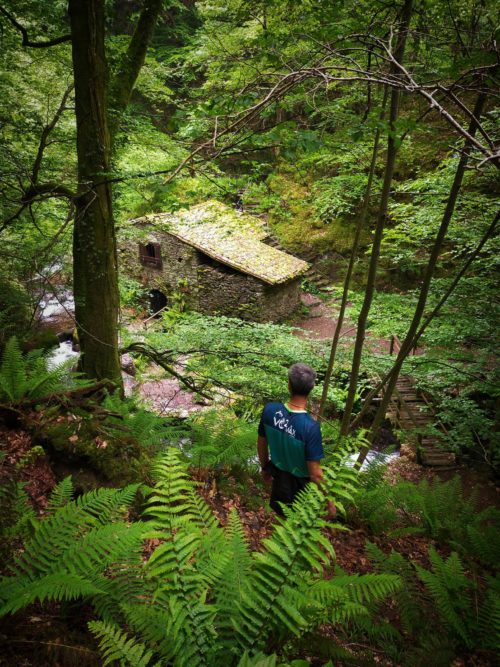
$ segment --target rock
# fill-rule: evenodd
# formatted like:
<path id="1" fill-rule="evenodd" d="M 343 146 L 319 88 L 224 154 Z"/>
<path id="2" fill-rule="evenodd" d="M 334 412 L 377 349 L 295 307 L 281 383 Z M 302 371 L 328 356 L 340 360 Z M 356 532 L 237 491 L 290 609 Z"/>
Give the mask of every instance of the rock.
<path id="1" fill-rule="evenodd" d="M 416 452 L 414 446 L 410 444 L 406 443 L 405 444 L 401 444 L 400 451 L 400 457 L 404 457 L 411 461 L 415 462 L 417 459 Z"/>
<path id="2" fill-rule="evenodd" d="M 136 370 L 133 358 L 130 354 L 126 353 L 126 354 L 121 355 L 120 362 L 121 369 L 129 375 L 135 378 L 136 374 Z"/>
<path id="3" fill-rule="evenodd" d="M 306 292 L 301 294 L 301 301 L 305 306 L 309 307 L 313 307 L 318 305 L 322 303 L 321 299 L 310 293 Z"/>

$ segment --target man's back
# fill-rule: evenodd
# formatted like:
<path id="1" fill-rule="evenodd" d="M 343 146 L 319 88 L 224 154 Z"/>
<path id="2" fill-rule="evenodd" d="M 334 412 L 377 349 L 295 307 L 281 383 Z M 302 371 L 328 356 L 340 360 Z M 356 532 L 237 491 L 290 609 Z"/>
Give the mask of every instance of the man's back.
<path id="1" fill-rule="evenodd" d="M 264 408 L 259 426 L 259 435 L 266 438 L 269 448 L 271 461 L 279 469 L 290 473 L 297 477 L 304 478 L 310 477 L 306 461 L 319 461 L 323 456 L 323 451 L 320 428 L 319 424 L 310 417 L 306 410 L 297 410 L 281 402 L 270 402 Z"/>

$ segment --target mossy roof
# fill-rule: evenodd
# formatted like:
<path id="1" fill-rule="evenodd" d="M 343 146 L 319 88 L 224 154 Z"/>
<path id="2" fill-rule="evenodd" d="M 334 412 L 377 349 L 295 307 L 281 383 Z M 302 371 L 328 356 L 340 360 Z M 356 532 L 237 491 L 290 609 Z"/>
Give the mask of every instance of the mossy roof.
<path id="1" fill-rule="evenodd" d="M 211 200 L 173 214 L 164 213 L 152 214 L 132 221 L 133 223 L 151 225 L 159 231 L 165 231 L 199 250 L 218 261 L 257 278 L 269 284 L 280 284 L 299 276 L 307 270 L 308 263 L 262 242 L 268 235 L 259 219 L 253 216 L 239 212 L 222 203 Z"/>

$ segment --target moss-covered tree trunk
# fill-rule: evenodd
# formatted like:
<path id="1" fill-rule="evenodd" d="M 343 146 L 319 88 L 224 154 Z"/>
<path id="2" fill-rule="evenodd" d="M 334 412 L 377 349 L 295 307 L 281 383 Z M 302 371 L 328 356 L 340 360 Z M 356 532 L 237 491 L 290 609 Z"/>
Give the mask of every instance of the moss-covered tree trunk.
<path id="1" fill-rule="evenodd" d="M 78 185 L 73 243 L 75 314 L 78 334 L 82 352 L 81 369 L 87 376 L 99 379 L 107 378 L 121 386 L 121 378 L 118 349 L 118 318 L 119 306 L 116 243 L 113 216 L 111 187 L 108 182 L 110 158 L 110 139 L 107 121 L 107 81 L 108 77 L 105 48 L 104 0 L 69 0 L 75 91 L 75 107 L 77 130 Z"/>

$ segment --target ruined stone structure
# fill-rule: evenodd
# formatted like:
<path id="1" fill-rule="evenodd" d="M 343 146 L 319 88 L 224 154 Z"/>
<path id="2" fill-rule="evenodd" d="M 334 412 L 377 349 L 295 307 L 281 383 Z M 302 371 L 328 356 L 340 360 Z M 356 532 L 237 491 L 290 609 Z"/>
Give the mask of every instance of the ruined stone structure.
<path id="1" fill-rule="evenodd" d="M 167 303 L 173 292 L 181 293 L 191 309 L 208 314 L 217 314 L 263 322 L 283 320 L 292 314 L 299 304 L 301 277 L 308 267 L 307 263 L 264 243 L 266 233 L 258 219 L 238 212 L 218 202 L 211 201 L 174 214 L 154 214 L 130 221 L 134 229 L 133 239 L 121 244 L 120 268 L 140 281 L 150 289 L 152 310 L 157 310 Z"/>

